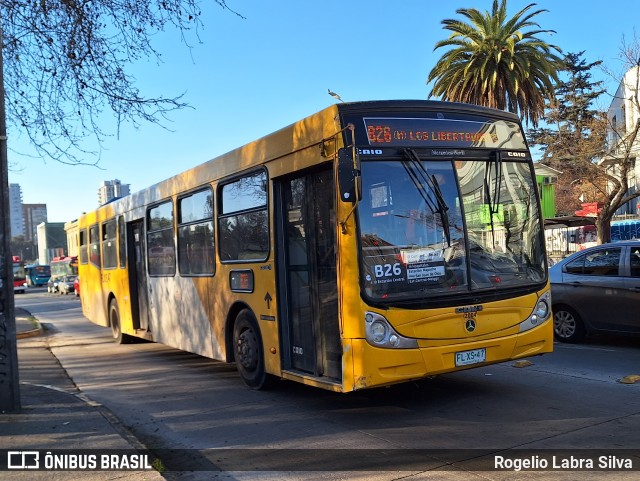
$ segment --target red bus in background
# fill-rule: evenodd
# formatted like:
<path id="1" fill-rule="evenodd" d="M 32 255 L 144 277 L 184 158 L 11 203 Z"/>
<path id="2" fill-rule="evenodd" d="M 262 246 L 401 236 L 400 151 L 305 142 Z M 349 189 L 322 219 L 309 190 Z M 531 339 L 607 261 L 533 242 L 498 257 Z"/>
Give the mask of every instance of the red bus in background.
<path id="1" fill-rule="evenodd" d="M 14 293 L 24 293 L 26 290 L 26 275 L 25 268 L 24 264 L 19 256 L 12 256 L 13 266 L 13 281 Z"/>

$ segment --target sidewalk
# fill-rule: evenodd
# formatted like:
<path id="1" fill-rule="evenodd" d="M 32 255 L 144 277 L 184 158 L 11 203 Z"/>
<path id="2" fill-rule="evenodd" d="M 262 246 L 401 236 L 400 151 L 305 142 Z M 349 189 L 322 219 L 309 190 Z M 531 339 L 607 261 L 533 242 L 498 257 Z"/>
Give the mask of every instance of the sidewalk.
<path id="1" fill-rule="evenodd" d="M 109 410 L 80 393 L 61 365 L 48 348 L 45 331 L 29 313 L 21 309 L 16 309 L 16 327 L 18 342 L 21 412 L 14 414 L 0 414 L 0 451 L 5 459 L 0 459 L 0 467 L 9 465 L 8 453 L 3 450 L 18 451 L 38 450 L 40 454 L 39 458 L 40 466 L 44 466 L 44 456 L 47 451 L 64 450 L 62 454 L 77 454 L 78 450 L 90 450 L 90 454 L 97 457 L 99 466 L 102 453 L 108 454 L 118 450 L 126 455 L 137 455 L 138 451 L 144 449 Z M 118 479 L 125 481 L 130 480 L 159 481 L 164 479 L 157 471 L 91 470 L 48 471 L 43 470 L 10 470 L 0 472 L 0 478 L 4 480 L 46 481 L 51 480 L 82 480 L 97 481 Z M 17 457 L 13 456 L 11 463 L 15 467 Z"/>

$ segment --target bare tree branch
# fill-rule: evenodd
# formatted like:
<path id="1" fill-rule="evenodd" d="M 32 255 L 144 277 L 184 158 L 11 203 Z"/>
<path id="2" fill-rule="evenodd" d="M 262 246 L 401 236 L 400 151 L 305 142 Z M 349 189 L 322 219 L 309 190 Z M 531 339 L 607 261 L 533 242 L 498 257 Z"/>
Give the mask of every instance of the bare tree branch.
<path id="1" fill-rule="evenodd" d="M 136 127 L 145 122 L 162 125 L 172 111 L 188 107 L 181 96 L 147 98 L 136 87 L 135 79 L 126 69 L 133 62 L 148 58 L 160 63 L 161 56 L 151 43 L 155 34 L 172 28 L 180 31 L 185 47 L 190 48 L 185 34 L 192 31 L 198 41 L 198 30 L 201 26 L 201 12 L 198 0 L 0 0 L 0 18 L 4 34 L 3 45 L 8 130 L 25 134 L 40 155 L 65 163 L 84 163 L 87 156 L 92 159 L 89 163 L 99 161 L 99 148 L 109 134 L 101 125 L 103 114 L 111 112 L 118 124 L 129 123 Z M 210 0 L 225 9 L 243 18 L 228 8 L 226 0 Z"/>
<path id="2" fill-rule="evenodd" d="M 564 214 L 576 210 L 578 199 L 585 193 L 590 201 L 601 202 L 603 206 L 596 220 L 597 238 L 600 243 L 608 241 L 610 234 L 610 224 L 617 211 L 627 203 L 640 196 L 640 192 L 630 190 L 629 180 L 640 150 L 640 78 L 638 74 L 640 66 L 640 44 L 635 37 L 632 44 L 623 43 L 620 56 L 624 66 L 624 73 L 620 75 L 613 74 L 609 67 L 597 62 L 589 64 L 580 59 L 583 53 L 567 55 L 567 66 L 571 75 L 569 81 L 558 83 L 557 102 L 548 105 L 545 120 L 556 128 L 533 129 L 529 132 L 531 142 L 544 148 L 543 162 L 563 172 L 557 184 L 557 206 Z M 612 107 L 607 111 L 599 111 L 591 107 L 592 103 L 606 93 L 600 87 L 601 82 L 590 82 L 589 70 L 597 66 L 610 73 L 620 87 L 611 95 Z"/>

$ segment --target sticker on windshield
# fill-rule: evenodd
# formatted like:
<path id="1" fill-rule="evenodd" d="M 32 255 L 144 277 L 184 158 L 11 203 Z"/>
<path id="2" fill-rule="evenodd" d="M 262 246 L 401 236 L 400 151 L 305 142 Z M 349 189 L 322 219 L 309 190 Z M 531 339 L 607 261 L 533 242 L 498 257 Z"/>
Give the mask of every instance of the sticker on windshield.
<path id="1" fill-rule="evenodd" d="M 401 258 L 406 267 L 407 279 L 408 283 L 423 282 L 439 282 L 445 274 L 445 266 L 444 251 L 441 249 L 436 250 L 426 249 L 415 249 L 411 250 L 401 250 Z"/>
<path id="2" fill-rule="evenodd" d="M 366 280 L 375 284 L 382 284 L 403 282 L 407 279 L 404 273 L 403 266 L 398 262 L 393 263 L 377 264 L 372 266 L 374 276 L 372 279 L 371 275 L 367 275 Z"/>

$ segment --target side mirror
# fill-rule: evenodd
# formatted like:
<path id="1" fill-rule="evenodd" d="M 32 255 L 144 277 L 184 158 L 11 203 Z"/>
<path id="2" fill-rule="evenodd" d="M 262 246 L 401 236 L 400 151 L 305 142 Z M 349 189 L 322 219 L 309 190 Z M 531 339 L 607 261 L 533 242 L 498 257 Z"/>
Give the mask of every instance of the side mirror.
<path id="1" fill-rule="evenodd" d="M 343 202 L 347 202 L 354 203 L 361 199 L 361 179 L 358 159 L 353 160 L 353 148 L 341 148 L 338 153 L 338 184 L 340 193 L 340 197 Z"/>

